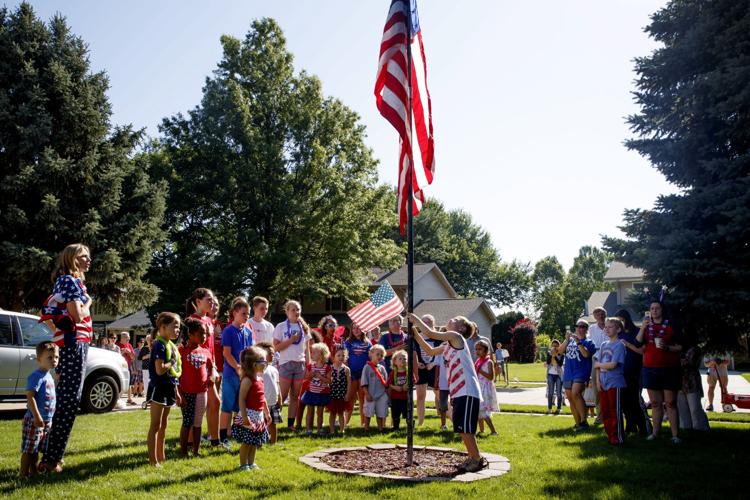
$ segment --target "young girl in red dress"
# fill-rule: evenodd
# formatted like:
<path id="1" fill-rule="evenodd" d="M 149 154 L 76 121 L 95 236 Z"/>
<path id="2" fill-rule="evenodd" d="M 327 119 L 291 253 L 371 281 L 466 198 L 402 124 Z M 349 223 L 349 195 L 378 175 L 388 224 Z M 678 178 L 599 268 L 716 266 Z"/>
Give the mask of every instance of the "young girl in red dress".
<path id="1" fill-rule="evenodd" d="M 257 448 L 268 442 L 270 438 L 268 428 L 271 418 L 264 394 L 263 371 L 267 364 L 265 351 L 257 347 L 251 347 L 242 352 L 241 358 L 242 378 L 240 385 L 239 403 L 240 410 L 232 427 L 232 435 L 240 444 L 240 470 L 251 470 L 260 468 L 255 462 Z"/>

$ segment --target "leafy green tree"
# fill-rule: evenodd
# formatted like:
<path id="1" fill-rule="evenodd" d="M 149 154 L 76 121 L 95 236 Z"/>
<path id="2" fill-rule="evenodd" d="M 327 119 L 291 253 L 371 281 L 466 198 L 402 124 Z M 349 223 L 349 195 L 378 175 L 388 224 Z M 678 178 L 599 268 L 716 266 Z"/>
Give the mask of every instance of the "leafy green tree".
<path id="1" fill-rule="evenodd" d="M 181 114 L 163 120 L 161 147 L 152 153 L 154 163 L 171 186 L 167 211 L 170 243 L 157 255 L 151 276 L 166 292 L 156 306 L 180 310 L 194 286 L 210 286 L 223 298 L 242 292 L 265 294 L 275 301 L 303 295 L 340 296 L 355 300 L 364 296 L 372 267 L 394 267 L 403 255 L 387 234 L 397 223 L 394 197 L 387 187 L 377 185 L 376 161 L 364 142 L 365 130 L 357 114 L 336 99 L 323 97 L 320 81 L 304 72 L 295 73 L 283 33 L 274 19 L 255 20 L 244 40 L 222 36 L 223 55 L 213 75 L 204 85 L 202 102 L 185 116 Z"/>
<path id="2" fill-rule="evenodd" d="M 415 262 L 435 262 L 442 270 L 459 295 L 468 297 L 473 296 L 483 297 L 491 304 L 497 306 L 510 306 L 522 303 L 529 288 L 529 269 L 527 265 L 516 261 L 502 263 L 497 249 L 493 246 L 490 235 L 482 228 L 473 222 L 471 215 L 462 210 L 446 210 L 441 202 L 433 198 L 428 198 L 418 216 L 414 218 Z M 404 241 L 395 228 L 390 235 L 399 244 Z"/>
<path id="3" fill-rule="evenodd" d="M 538 261 L 535 265 L 531 277 L 533 284 L 532 298 L 531 302 L 533 307 L 537 311 L 539 331 L 556 334 L 565 330 L 565 326 L 570 324 L 571 320 L 565 307 L 566 274 L 564 269 L 555 256 L 548 256 Z"/>
<path id="4" fill-rule="evenodd" d="M 0 265 L 5 271 L 0 287 L 0 307 L 18 310 L 37 310 L 51 287 L 50 278 L 55 256 L 68 244 L 80 241 L 90 246 L 94 262 L 87 281 L 97 312 L 127 313 L 153 302 L 158 292 L 154 285 L 143 280 L 153 253 L 164 241 L 161 226 L 164 210 L 165 184 L 150 179 L 147 159 L 137 153 L 142 134 L 129 127 L 113 128 L 109 121 L 111 110 L 106 95 L 108 80 L 103 72 L 91 73 L 86 42 L 70 32 L 64 18 L 56 16 L 47 24 L 37 18 L 31 6 L 24 2 L 13 12 L 0 8 L 0 201 Z"/>
<path id="5" fill-rule="evenodd" d="M 555 256 L 545 257 L 536 263 L 532 277 L 534 285 L 531 302 L 539 317 L 539 330 L 553 335 L 564 332 L 566 327 L 570 325 L 582 314 L 585 302 L 593 291 L 604 291 L 611 288 L 603 279 L 612 258 L 609 254 L 596 247 L 584 246 L 579 251 L 570 270 L 566 273 Z"/>
<path id="6" fill-rule="evenodd" d="M 737 336 L 750 330 L 750 193 L 750 91 L 750 3 L 746 0 L 672 1 L 653 15 L 646 32 L 662 46 L 648 56 L 636 59 L 637 87 L 635 97 L 641 112 L 628 118 L 635 136 L 626 145 L 649 159 L 655 168 L 681 190 L 677 194 L 660 196 L 652 210 L 625 210 L 623 228 L 626 239 L 604 237 L 604 245 L 622 261 L 645 270 L 648 280 L 669 287 L 668 303 L 689 331 L 717 345 L 729 346 L 737 344 Z"/>

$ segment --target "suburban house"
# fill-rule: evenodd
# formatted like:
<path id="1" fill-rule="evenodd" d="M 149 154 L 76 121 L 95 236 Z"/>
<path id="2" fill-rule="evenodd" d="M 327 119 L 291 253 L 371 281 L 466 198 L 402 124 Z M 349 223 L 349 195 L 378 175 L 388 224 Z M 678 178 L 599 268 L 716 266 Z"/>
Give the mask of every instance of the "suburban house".
<path id="1" fill-rule="evenodd" d="M 644 285 L 644 274 L 643 270 L 629 266 L 621 262 L 614 261 L 610 265 L 604 277 L 606 283 L 612 284 L 614 291 L 594 291 L 585 303 L 584 318 L 593 323 L 594 320 L 590 313 L 597 307 L 603 307 L 607 311 L 608 317 L 614 315 L 618 309 L 624 308 L 629 311 L 634 322 L 638 323 L 643 311 L 635 311 L 626 305 L 628 297 L 632 291 L 641 290 Z"/>
<path id="2" fill-rule="evenodd" d="M 496 320 L 495 316 L 488 303 L 483 298 L 461 298 L 454 289 L 436 263 L 419 263 L 414 265 L 414 310 L 417 315 L 431 314 L 435 317 L 438 325 L 445 325 L 449 319 L 458 315 L 464 316 L 477 324 L 480 334 L 489 336 L 490 329 Z M 304 317 L 312 324 L 327 314 L 333 315 L 341 323 L 348 324 L 350 321 L 345 312 L 355 305 L 339 297 L 320 299 L 304 297 L 302 303 Z M 392 271 L 373 269 L 374 279 L 369 288 L 372 293 L 387 280 L 401 300 L 405 301 L 407 282 L 407 265 Z"/>

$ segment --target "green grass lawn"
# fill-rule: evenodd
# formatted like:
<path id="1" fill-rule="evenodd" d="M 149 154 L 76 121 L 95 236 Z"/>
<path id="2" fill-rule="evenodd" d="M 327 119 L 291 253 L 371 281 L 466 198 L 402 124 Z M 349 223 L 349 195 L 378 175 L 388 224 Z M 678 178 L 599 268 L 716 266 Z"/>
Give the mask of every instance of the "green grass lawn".
<path id="1" fill-rule="evenodd" d="M 519 364 L 515 363 L 511 363 L 506 366 L 508 370 L 509 380 L 517 379 L 522 382 L 541 382 L 546 383 L 546 373 L 544 364 L 540 362 L 534 363 L 525 363 Z"/>
<path id="2" fill-rule="evenodd" d="M 429 483 L 411 484 L 377 479 L 342 476 L 316 471 L 300 463 L 297 458 L 313 450 L 330 447 L 359 445 L 377 442 L 404 442 L 404 434 L 386 433 L 365 435 L 356 427 L 344 438 L 328 439 L 295 437 L 282 433 L 280 445 L 263 447 L 256 459 L 262 470 L 237 472 L 238 458 L 236 453 L 205 449 L 202 458 L 178 459 L 175 450 L 180 423 L 180 411 L 172 411 L 168 432 L 168 458 L 163 470 L 154 470 L 147 465 L 145 438 L 148 416 L 144 411 L 100 415 L 83 415 L 77 420 L 66 457 L 66 469 L 61 475 L 22 480 L 17 479 L 20 420 L 0 420 L 0 431 L 5 438 L 0 443 L 0 495 L 12 498 L 69 497 L 191 497 L 262 498 L 266 497 L 353 498 L 494 498 L 587 497 L 610 498 L 741 497 L 747 466 L 746 450 L 750 448 L 750 425 L 741 423 L 713 423 L 709 434 L 685 434 L 685 442 L 676 448 L 665 438 L 653 443 L 633 437 L 621 449 L 609 446 L 600 427 L 583 434 L 573 434 L 571 418 L 523 415 L 507 413 L 498 415 L 493 419 L 500 433 L 499 437 L 481 436 L 478 441 L 482 450 L 509 457 L 513 469 L 505 476 L 468 484 Z M 438 421 L 433 414 L 415 436 L 415 444 L 462 447 L 453 433 L 438 431 Z"/>
<path id="3" fill-rule="evenodd" d="M 745 378 L 749 383 L 750 381 L 750 373 L 742 373 L 742 377 Z"/>

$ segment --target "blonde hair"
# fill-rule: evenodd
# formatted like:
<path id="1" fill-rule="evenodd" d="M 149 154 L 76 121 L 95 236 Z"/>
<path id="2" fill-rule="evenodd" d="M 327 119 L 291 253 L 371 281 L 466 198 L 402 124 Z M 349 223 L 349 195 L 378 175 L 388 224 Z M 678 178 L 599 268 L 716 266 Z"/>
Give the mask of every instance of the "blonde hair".
<path id="1" fill-rule="evenodd" d="M 247 308 L 249 313 L 250 309 L 250 306 L 247 300 L 241 296 L 237 296 L 232 302 L 230 309 L 229 317 L 231 321 L 234 321 L 233 316 L 234 318 L 234 313 L 243 308 Z"/>
<path id="2" fill-rule="evenodd" d="M 323 357 L 323 363 L 330 357 L 330 350 L 326 344 L 322 342 L 313 344 L 310 348 L 311 354 L 314 352 L 318 352 L 322 353 Z"/>
<path id="3" fill-rule="evenodd" d="M 372 347 L 369 352 L 370 352 L 370 356 L 375 352 L 380 352 L 384 358 L 386 354 L 386 352 L 385 348 L 382 345 L 378 344 L 373 346 Z"/>
<path id="4" fill-rule="evenodd" d="M 58 255 L 56 262 L 55 270 L 52 275 L 52 280 L 54 281 L 60 276 L 67 275 L 71 275 L 76 278 L 83 280 L 85 279 L 84 272 L 79 269 L 76 260 L 84 251 L 90 254 L 89 248 L 85 245 L 81 243 L 67 245 Z"/>
<path id="5" fill-rule="evenodd" d="M 249 377 L 255 373 L 255 363 L 266 360 L 267 351 L 255 346 L 251 346 L 242 351 L 240 358 L 241 369 L 244 375 Z"/>
<path id="6" fill-rule="evenodd" d="M 301 314 L 302 309 L 301 305 L 298 301 L 294 300 L 288 300 L 284 305 L 284 311 L 287 312 L 290 307 L 294 306 L 298 309 L 300 313 L 298 317 L 298 320 L 302 326 L 305 334 L 310 334 L 310 330 L 309 326 L 304 319 Z"/>
<path id="7" fill-rule="evenodd" d="M 615 326 L 619 328 L 619 331 L 624 331 L 624 323 L 617 317 L 610 317 L 606 318 L 605 323 L 611 323 L 615 325 Z"/>
<path id="8" fill-rule="evenodd" d="M 403 358 L 407 364 L 408 366 L 408 355 L 406 351 L 404 350 L 399 350 L 395 352 L 394 352 L 392 356 L 391 361 L 392 365 L 394 365 L 394 361 L 398 358 Z"/>

